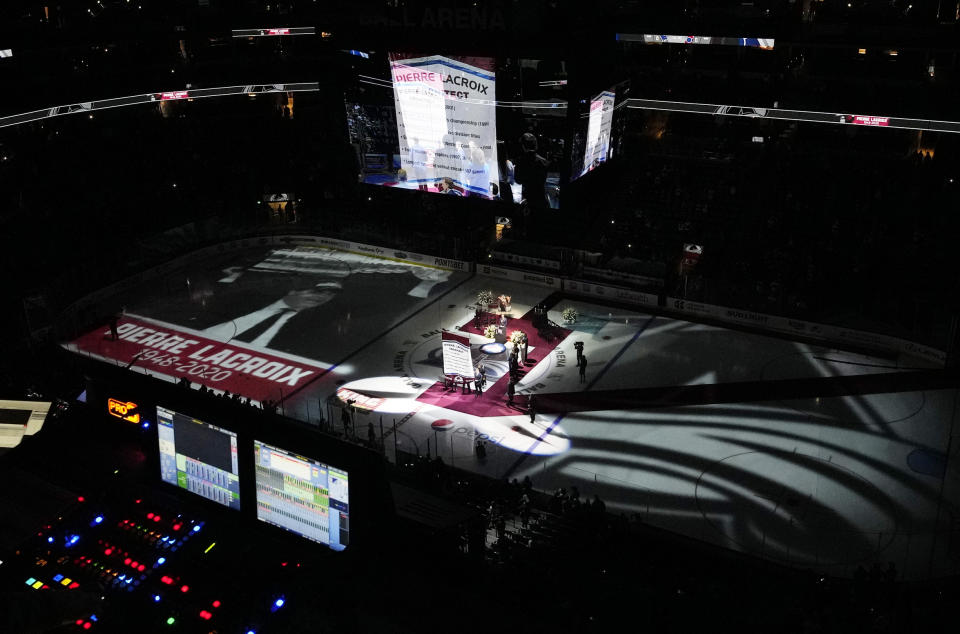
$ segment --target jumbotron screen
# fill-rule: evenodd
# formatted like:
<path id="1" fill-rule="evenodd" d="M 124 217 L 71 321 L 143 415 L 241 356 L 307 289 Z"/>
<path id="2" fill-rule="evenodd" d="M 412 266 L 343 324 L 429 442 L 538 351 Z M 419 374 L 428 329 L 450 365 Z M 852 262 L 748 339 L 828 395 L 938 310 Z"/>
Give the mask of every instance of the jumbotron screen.
<path id="1" fill-rule="evenodd" d="M 348 474 L 344 471 L 286 450 L 255 440 L 254 445 L 257 516 L 259 520 L 275 525 L 310 540 L 324 544 L 337 551 L 343 551 L 349 543 L 349 507 Z"/>
<path id="2" fill-rule="evenodd" d="M 494 197 L 499 179 L 495 96 L 496 86 L 495 58 L 389 53 L 390 80 L 380 85 L 392 88 L 392 103 L 381 107 L 382 112 L 374 114 L 363 112 L 359 104 L 348 104 L 348 120 L 358 144 L 362 146 L 360 159 L 364 182 L 406 189 L 460 196 Z"/>
<path id="3" fill-rule="evenodd" d="M 163 481 L 233 509 L 240 510 L 240 497 L 237 446 L 237 434 L 177 412 L 157 406 L 158 437 L 161 477 Z"/>
<path id="4" fill-rule="evenodd" d="M 599 93 L 591 98 L 588 112 L 584 116 L 586 122 L 575 133 L 571 156 L 572 165 L 570 179 L 574 180 L 597 168 L 618 153 L 617 146 L 622 143 L 624 118 L 616 114 L 629 91 L 629 82 L 624 82 Z"/>

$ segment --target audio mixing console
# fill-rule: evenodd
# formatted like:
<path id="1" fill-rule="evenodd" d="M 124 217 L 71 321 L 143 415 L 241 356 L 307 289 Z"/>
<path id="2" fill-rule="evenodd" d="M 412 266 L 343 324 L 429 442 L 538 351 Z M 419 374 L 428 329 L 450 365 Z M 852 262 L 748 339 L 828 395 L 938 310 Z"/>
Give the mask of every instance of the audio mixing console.
<path id="1" fill-rule="evenodd" d="M 219 529 L 214 521 L 176 510 L 179 504 L 140 497 L 94 501 L 79 497 L 73 510 L 43 526 L 0 565 L 0 587 L 5 594 L 20 593 L 22 607 L 34 604 L 70 606 L 74 613 L 53 622 L 42 617 L 9 618 L 0 628 L 17 626 L 19 631 L 164 632 L 239 632 L 292 631 L 297 629 L 286 616 L 301 598 L 283 587 L 300 587 L 310 564 L 284 555 L 284 545 L 254 533 L 238 535 L 234 527 Z"/>

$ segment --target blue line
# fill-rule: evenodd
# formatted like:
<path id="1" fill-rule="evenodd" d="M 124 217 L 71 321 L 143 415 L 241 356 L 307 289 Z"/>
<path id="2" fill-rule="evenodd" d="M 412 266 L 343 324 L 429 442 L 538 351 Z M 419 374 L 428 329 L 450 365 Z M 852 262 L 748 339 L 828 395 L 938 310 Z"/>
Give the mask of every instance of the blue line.
<path id="1" fill-rule="evenodd" d="M 565 418 L 566 414 L 560 414 L 551 424 L 544 432 L 544 433 L 533 442 L 526 452 L 522 453 L 510 468 L 504 473 L 503 478 L 509 478 L 523 462 L 534 448 Z"/>
<path id="2" fill-rule="evenodd" d="M 427 308 L 437 303 L 441 299 L 474 277 L 475 273 L 459 282 L 422 306 L 409 315 L 405 317 L 392 326 L 364 344 L 349 353 L 343 358 L 335 363 L 329 368 L 318 374 L 312 379 L 300 386 L 296 388 L 284 397 L 285 401 L 290 399 L 293 395 L 298 393 L 317 380 L 327 375 L 351 358 L 356 355 L 400 326 L 406 323 L 415 316 Z"/>
<path id="3" fill-rule="evenodd" d="M 655 315 L 650 318 L 621 349 L 604 367 L 593 380 L 588 383 L 586 391 L 589 391 L 604 375 L 626 351 L 653 322 L 656 318 Z"/>
<path id="4" fill-rule="evenodd" d="M 593 386 L 606 372 L 612 366 L 652 323 L 657 318 L 654 314 L 634 335 L 608 363 L 604 367 L 594 380 L 588 384 L 586 390 L 589 391 Z M 504 474 L 502 478 L 509 478 L 523 462 L 534 448 L 566 417 L 566 412 L 557 417 L 544 432 L 515 462 Z"/>

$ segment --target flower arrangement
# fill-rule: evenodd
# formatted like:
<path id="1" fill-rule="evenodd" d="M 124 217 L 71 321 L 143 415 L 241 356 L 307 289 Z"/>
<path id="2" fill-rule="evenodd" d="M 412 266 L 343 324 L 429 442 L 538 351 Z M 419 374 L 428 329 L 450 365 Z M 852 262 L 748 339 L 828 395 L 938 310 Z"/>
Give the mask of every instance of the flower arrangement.
<path id="1" fill-rule="evenodd" d="M 561 316 L 566 323 L 572 323 L 576 321 L 579 315 L 578 311 L 572 307 L 567 307 L 562 310 Z"/>
<path id="2" fill-rule="evenodd" d="M 491 339 L 495 339 L 497 332 L 497 325 L 491 324 L 485 327 L 484 334 L 485 337 Z"/>
<path id="3" fill-rule="evenodd" d="M 488 290 L 481 290 L 477 296 L 477 304 L 482 307 L 485 308 L 493 302 L 494 298 L 492 291 Z"/>
<path id="4" fill-rule="evenodd" d="M 511 333 L 509 338 L 510 342 L 516 345 L 522 345 L 526 339 L 526 334 L 520 330 L 516 330 Z"/>

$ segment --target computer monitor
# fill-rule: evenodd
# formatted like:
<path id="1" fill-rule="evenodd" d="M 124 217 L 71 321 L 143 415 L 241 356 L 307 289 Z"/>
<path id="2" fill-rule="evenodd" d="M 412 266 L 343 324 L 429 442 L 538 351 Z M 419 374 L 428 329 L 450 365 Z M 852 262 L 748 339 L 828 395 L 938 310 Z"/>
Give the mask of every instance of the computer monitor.
<path id="1" fill-rule="evenodd" d="M 257 515 L 258 519 L 294 533 L 307 539 L 327 545 L 334 550 L 343 551 L 349 543 L 349 501 L 348 472 L 254 439 Z"/>
<path id="2" fill-rule="evenodd" d="M 161 477 L 164 481 L 233 509 L 240 510 L 240 495 L 236 433 L 163 407 L 157 406 L 157 422 Z"/>

